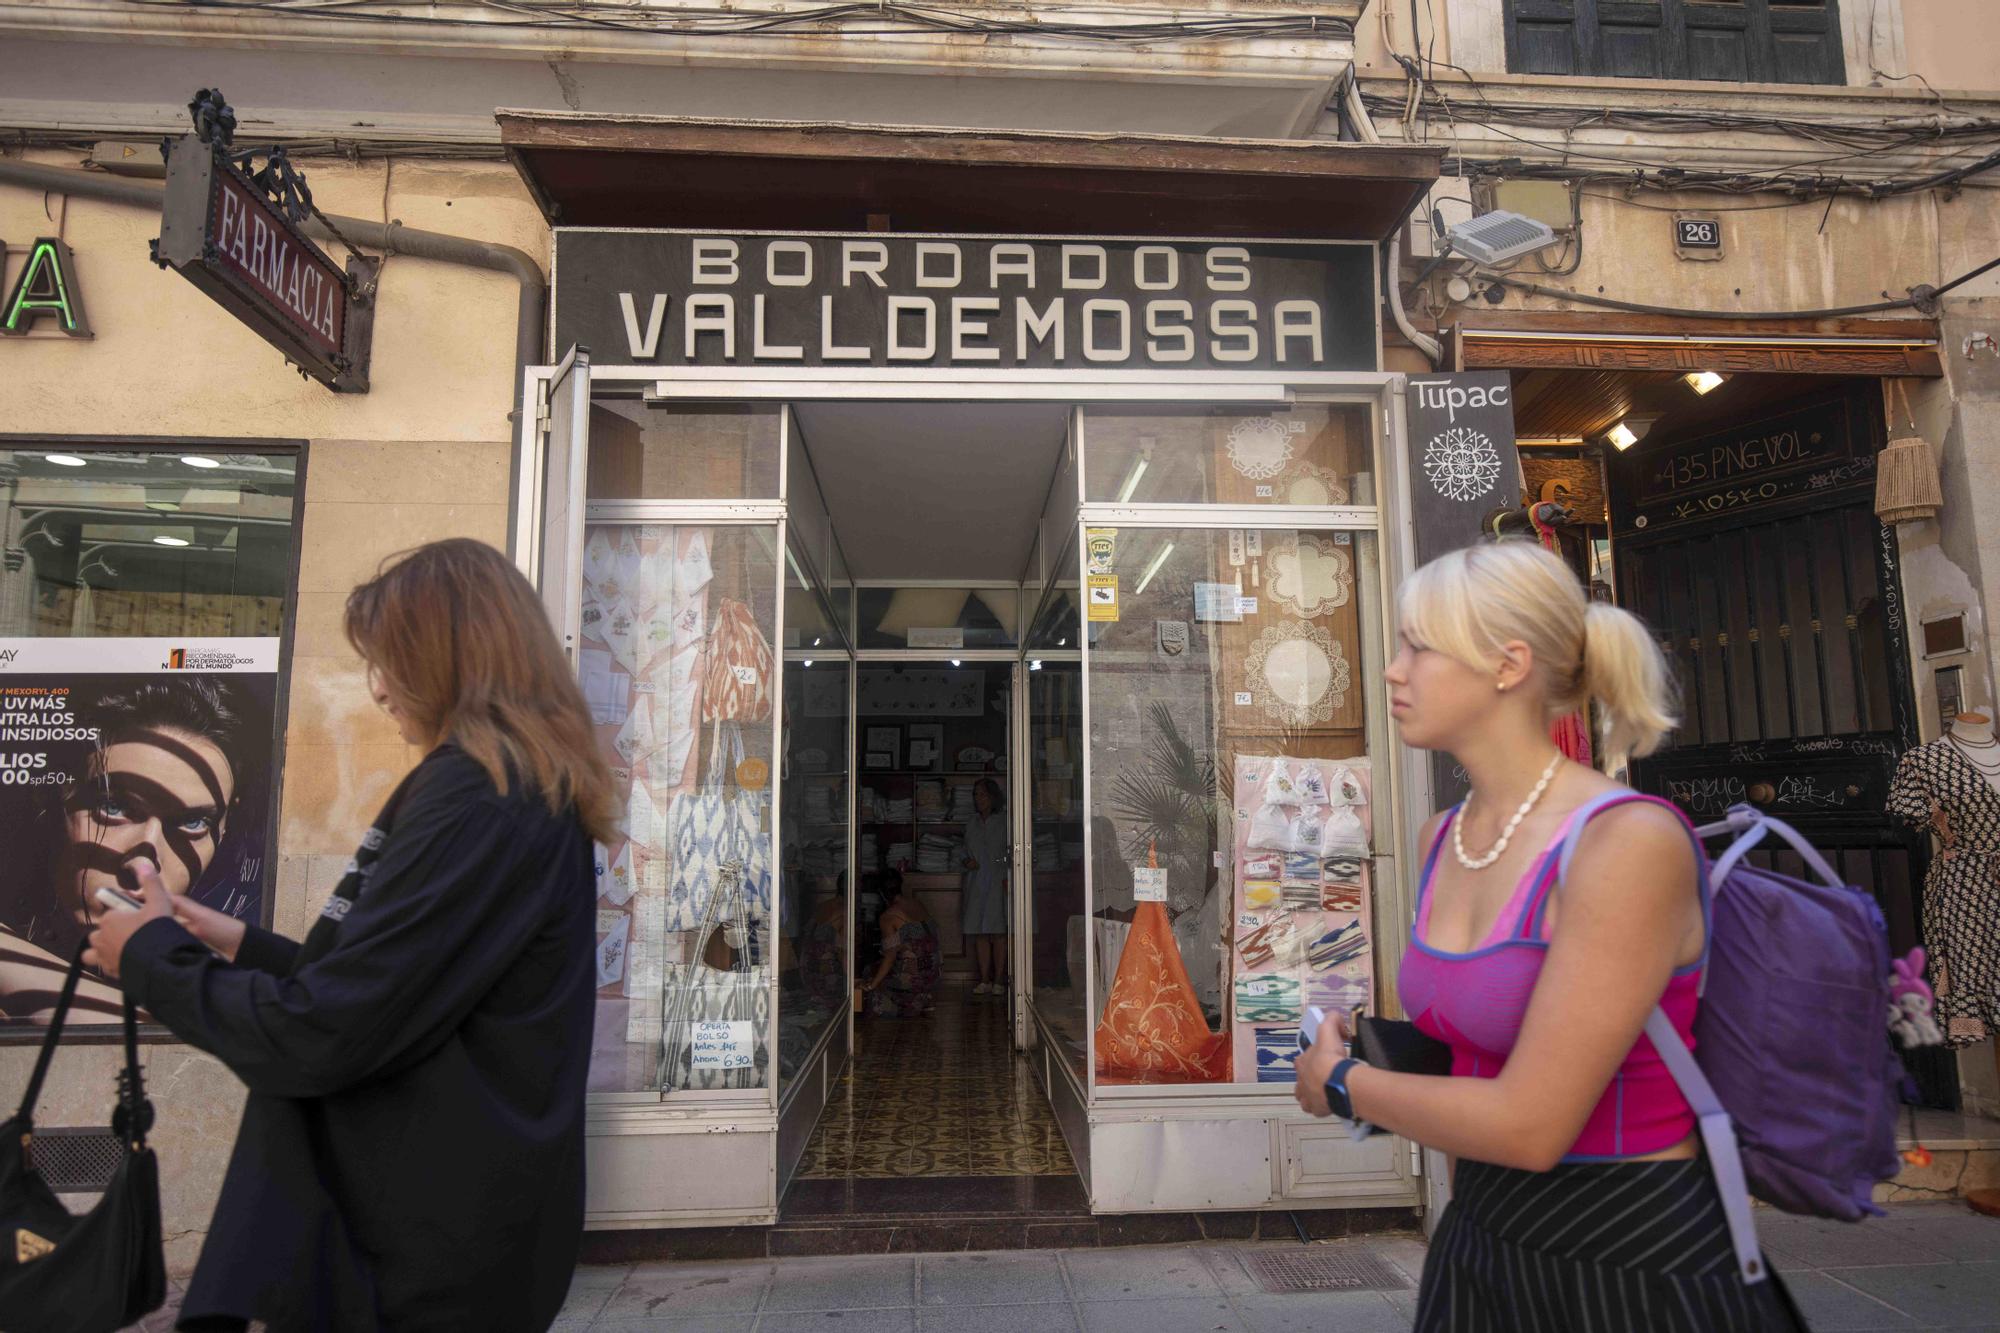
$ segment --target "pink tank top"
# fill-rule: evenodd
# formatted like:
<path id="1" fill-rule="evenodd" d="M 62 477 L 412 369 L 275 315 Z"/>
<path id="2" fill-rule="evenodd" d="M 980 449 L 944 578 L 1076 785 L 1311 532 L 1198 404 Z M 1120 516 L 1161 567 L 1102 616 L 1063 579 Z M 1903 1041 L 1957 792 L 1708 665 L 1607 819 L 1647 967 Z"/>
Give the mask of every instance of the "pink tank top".
<path id="1" fill-rule="evenodd" d="M 1557 882 L 1561 847 L 1570 827 L 1568 821 L 1524 877 L 1485 940 L 1468 953 L 1447 953 L 1426 944 L 1430 911 L 1430 889 L 1439 853 L 1459 810 L 1455 807 L 1441 824 L 1423 867 L 1412 943 L 1402 961 L 1398 988 L 1404 1010 L 1423 1032 L 1452 1046 L 1454 1077 L 1497 1077 L 1515 1044 L 1548 947 L 1540 932 L 1548 899 Z M 1614 1076 L 1565 1161 L 1602 1160 L 1646 1155 L 1678 1144 L 1696 1129 L 1696 1119 L 1649 1039 L 1642 1033 Z M 1672 974 L 1660 1005 L 1691 1049 L 1701 972 L 1706 962 L 1708 944 L 1705 937 L 1701 960 Z M 1658 798 L 1636 797 L 1668 808 L 1685 824 L 1678 810 Z M 1696 841 L 1698 873 L 1706 874 L 1706 858 Z"/>

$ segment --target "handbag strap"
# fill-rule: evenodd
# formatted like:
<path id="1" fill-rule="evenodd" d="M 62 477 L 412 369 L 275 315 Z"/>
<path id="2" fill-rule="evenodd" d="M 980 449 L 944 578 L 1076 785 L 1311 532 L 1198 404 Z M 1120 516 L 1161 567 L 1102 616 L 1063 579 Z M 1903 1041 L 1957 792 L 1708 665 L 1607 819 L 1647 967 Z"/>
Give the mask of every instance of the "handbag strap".
<path id="1" fill-rule="evenodd" d="M 153 1108 L 144 1095 L 143 1077 L 138 1057 L 136 1005 L 128 993 L 123 1000 L 123 1042 L 125 1050 L 125 1066 L 119 1077 L 119 1101 L 113 1115 L 113 1127 L 122 1143 L 128 1143 L 132 1152 L 143 1150 L 147 1134 L 153 1122 Z M 58 1001 L 16 1116 L 31 1133 L 34 1111 L 80 983 L 88 940 L 79 941 L 68 969 Z"/>

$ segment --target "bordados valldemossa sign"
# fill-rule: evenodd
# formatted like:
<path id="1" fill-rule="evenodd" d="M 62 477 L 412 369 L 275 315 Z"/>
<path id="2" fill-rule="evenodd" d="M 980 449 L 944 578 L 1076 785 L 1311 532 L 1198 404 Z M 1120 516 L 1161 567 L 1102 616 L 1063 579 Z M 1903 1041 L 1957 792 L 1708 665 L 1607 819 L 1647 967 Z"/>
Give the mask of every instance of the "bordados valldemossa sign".
<path id="1" fill-rule="evenodd" d="M 1375 252 L 1368 244 L 1268 241 L 741 233 L 558 228 L 555 240 L 553 347 L 588 346 L 598 363 L 696 367 L 1106 370 L 1373 370 L 1377 366 Z"/>

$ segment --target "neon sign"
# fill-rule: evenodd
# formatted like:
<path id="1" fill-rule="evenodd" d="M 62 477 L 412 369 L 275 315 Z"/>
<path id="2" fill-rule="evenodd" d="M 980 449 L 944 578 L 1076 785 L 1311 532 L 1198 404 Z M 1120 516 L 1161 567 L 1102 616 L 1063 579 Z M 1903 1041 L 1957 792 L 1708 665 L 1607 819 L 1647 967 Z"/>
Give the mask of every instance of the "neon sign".
<path id="1" fill-rule="evenodd" d="M 0 310 L 0 335 L 21 336 L 28 334 L 44 320 L 53 318 L 61 331 L 71 337 L 88 338 L 93 336 L 87 321 L 73 254 L 61 239 L 45 237 L 33 241 L 21 271 Z M 5 245 L 0 243 L 0 261 L 5 259 Z"/>

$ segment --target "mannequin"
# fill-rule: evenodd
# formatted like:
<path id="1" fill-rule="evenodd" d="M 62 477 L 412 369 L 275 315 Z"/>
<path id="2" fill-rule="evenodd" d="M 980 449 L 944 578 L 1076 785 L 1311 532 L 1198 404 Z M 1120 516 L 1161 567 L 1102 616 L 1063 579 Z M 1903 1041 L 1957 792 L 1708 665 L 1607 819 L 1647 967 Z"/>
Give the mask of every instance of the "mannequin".
<path id="1" fill-rule="evenodd" d="M 1923 940 L 1928 956 L 1927 980 L 1936 995 L 1935 1016 L 1951 1047 L 1964 1047 L 2000 1035 L 2000 914 L 1992 909 L 2000 884 L 2000 753 L 1990 709 L 1959 712 L 1942 737 L 1907 752 L 1900 761 L 1889 791 L 1888 813 L 1930 831 L 1939 846 L 1927 871 L 1923 893 Z"/>
<path id="2" fill-rule="evenodd" d="M 1946 734 L 1948 739 L 1996 790 L 2000 790 L 2000 741 L 1996 741 L 1994 723 L 1986 713 L 1976 711 L 1958 712 Z"/>

